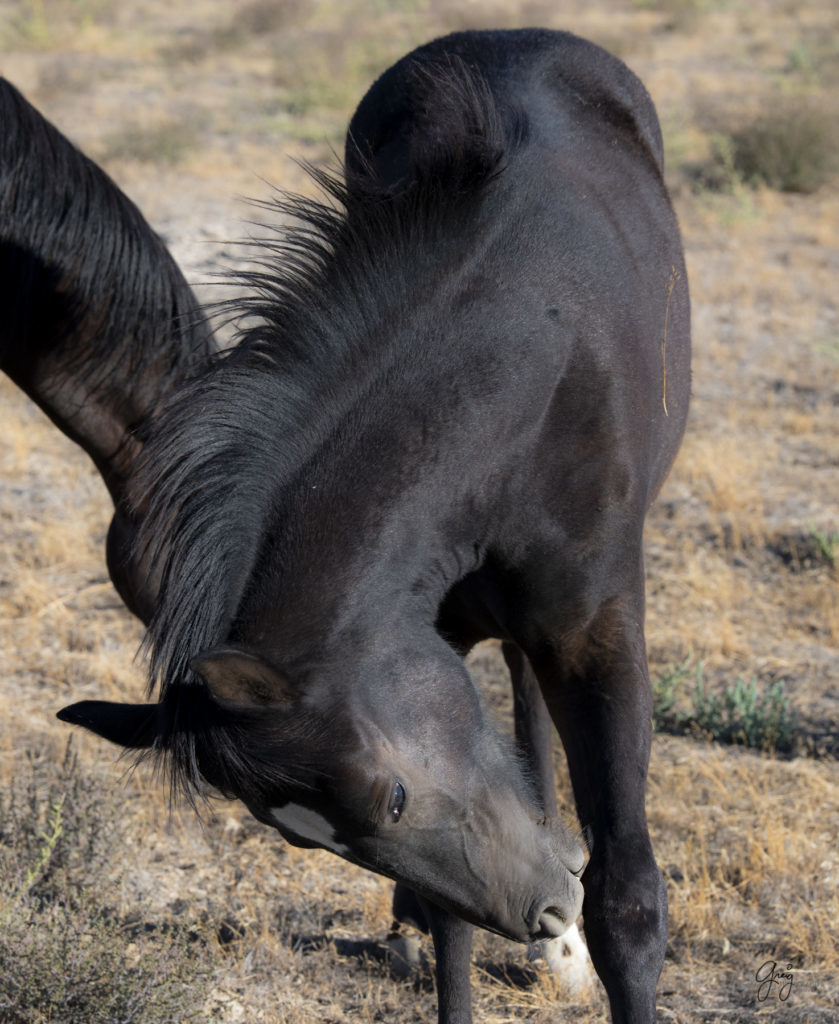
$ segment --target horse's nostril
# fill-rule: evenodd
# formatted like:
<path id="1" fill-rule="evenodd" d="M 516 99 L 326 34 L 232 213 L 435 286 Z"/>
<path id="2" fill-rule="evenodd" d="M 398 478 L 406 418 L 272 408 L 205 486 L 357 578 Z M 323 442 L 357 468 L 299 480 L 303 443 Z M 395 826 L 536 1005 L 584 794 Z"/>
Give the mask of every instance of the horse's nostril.
<path id="1" fill-rule="evenodd" d="M 562 911 L 558 908 L 550 906 L 545 908 L 541 913 L 538 920 L 539 932 L 539 938 L 552 938 L 561 936 L 568 929 L 569 925 Z"/>

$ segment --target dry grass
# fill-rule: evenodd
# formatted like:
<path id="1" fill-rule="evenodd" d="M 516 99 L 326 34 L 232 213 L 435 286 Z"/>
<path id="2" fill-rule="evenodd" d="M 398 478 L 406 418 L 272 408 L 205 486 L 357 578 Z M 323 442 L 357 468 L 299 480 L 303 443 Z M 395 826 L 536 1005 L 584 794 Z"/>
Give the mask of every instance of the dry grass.
<path id="1" fill-rule="evenodd" d="M 662 114 L 671 181 L 685 237 L 695 309 L 694 409 L 683 453 L 650 519 L 647 537 L 649 591 L 648 636 L 654 673 L 689 656 L 703 662 L 706 681 L 721 689 L 739 676 L 767 685 L 783 678 L 799 725 L 799 757 L 785 761 L 669 735 L 655 738 L 648 805 L 658 858 L 668 878 L 671 941 L 659 993 L 660 1021 L 829 1021 L 839 1000 L 837 949 L 839 786 L 834 758 L 839 750 L 839 575 L 813 538 L 838 534 L 839 313 L 835 300 L 839 245 L 839 183 L 831 177 L 811 196 L 788 195 L 732 179 L 724 191 L 697 190 L 691 168 L 710 156 L 720 123 L 709 123 L 707 111 L 755 116 L 779 95 L 821 110 L 839 79 L 839 16 L 830 4 L 649 2 L 552 2 L 256 0 L 244 5 L 205 0 L 184 7 L 159 0 L 120 5 L 102 0 L 23 0 L 0 4 L 1 70 L 91 155 L 101 159 L 167 238 L 191 280 L 204 280 L 230 258 L 248 212 L 232 197 L 266 194 L 261 178 L 293 190 L 311 187 L 291 158 L 322 160 L 339 147 L 347 119 L 371 77 L 415 44 L 455 27 L 541 23 L 577 31 L 614 49 L 643 76 Z M 93 737 L 78 736 L 76 749 L 90 784 L 117 794 L 125 831 L 118 852 L 124 878 L 108 897 L 121 914 L 219 931 L 202 1017 L 210 1022 L 434 1021 L 431 972 L 404 981 L 392 974 L 382 951 L 389 921 L 389 884 L 326 855 L 292 850 L 234 805 L 214 804 L 202 823 L 186 808 L 167 809 L 161 788 L 142 768 L 134 773 Z M 0 786 L 25 773 L 27 749 L 58 765 L 66 733 L 52 715 L 64 702 L 89 697 L 142 700 L 144 667 L 134 661 L 141 634 L 107 583 L 103 557 L 108 497 L 88 462 L 6 381 L 0 381 L 4 441 L 0 459 L 0 678 L 6 711 L 0 727 Z M 546 1022 L 570 999 L 545 972 L 530 973 L 520 949 L 481 935 L 475 957 L 476 1020 Z M 757 1002 L 754 972 L 766 958 L 794 964 L 790 1000 Z M 499 715 L 509 711 L 497 650 L 481 650 L 473 665 Z M 601 990 L 570 1000 L 568 1020 L 607 1021 Z M 570 806 L 568 779 L 560 772 L 562 799 Z"/>
<path id="2" fill-rule="evenodd" d="M 839 964 L 834 927 L 837 868 L 833 847 L 839 812 L 835 779 L 814 763 L 777 762 L 751 754 L 716 748 L 693 748 L 688 755 L 678 742 L 659 740 L 650 785 L 651 824 L 659 860 L 667 874 L 671 921 L 670 958 L 673 962 L 672 978 L 664 977 L 662 1001 L 667 1004 L 667 987 L 683 983 L 707 1005 L 740 1006 L 743 1013 L 754 1004 L 754 972 L 767 958 L 790 962 L 802 972 L 795 978 L 804 999 L 818 1006 L 818 996 L 830 998 Z M 702 964 L 716 965 L 716 978 L 710 979 Z"/>

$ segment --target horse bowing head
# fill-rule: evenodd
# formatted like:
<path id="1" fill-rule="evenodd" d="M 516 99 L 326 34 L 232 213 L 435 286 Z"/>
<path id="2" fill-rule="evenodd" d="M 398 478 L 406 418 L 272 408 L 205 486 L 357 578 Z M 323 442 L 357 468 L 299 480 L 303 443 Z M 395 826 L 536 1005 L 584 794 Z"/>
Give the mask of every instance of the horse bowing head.
<path id="1" fill-rule="evenodd" d="M 240 799 L 258 819 L 279 831 L 293 845 L 324 848 L 348 860 L 406 884 L 428 900 L 480 926 L 525 943 L 557 935 L 573 924 L 581 908 L 583 853 L 567 829 L 558 821 L 546 820 L 531 794 L 516 756 L 485 718 L 468 674 L 454 653 L 403 651 L 398 673 L 391 653 L 377 666 L 369 662 L 355 671 L 371 685 L 345 685 L 347 670 L 321 668 L 297 678 L 254 649 L 216 648 L 191 658 L 191 679 L 167 690 L 159 704 L 125 705 L 89 700 L 64 709 L 58 716 L 130 749 L 152 748 L 167 760 L 177 789 L 201 788 L 207 783 L 228 796 Z"/>
<path id="2" fill-rule="evenodd" d="M 206 683 L 218 731 L 206 743 L 198 732 L 197 760 L 206 779 L 243 801 L 257 818 L 276 829 L 293 845 L 325 848 L 346 859 L 408 885 L 429 900 L 481 926 L 524 942 L 560 934 L 574 922 L 581 907 L 583 853 L 560 821 L 547 821 L 536 805 L 515 754 L 485 718 L 468 672 L 447 647 L 434 645 L 366 657 L 349 672 L 346 666 L 322 666 L 297 678 L 254 651 L 226 649 L 193 659 L 191 666 Z"/>

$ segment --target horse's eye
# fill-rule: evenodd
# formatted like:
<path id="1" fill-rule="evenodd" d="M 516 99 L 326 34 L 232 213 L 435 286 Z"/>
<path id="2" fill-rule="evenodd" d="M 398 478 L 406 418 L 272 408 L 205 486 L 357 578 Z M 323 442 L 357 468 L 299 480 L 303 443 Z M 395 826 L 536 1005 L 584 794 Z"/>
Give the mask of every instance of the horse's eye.
<path id="1" fill-rule="evenodd" d="M 399 822 L 405 804 L 406 796 L 405 789 L 401 783 L 397 781 L 394 786 L 388 808 L 388 813 L 392 822 Z"/>

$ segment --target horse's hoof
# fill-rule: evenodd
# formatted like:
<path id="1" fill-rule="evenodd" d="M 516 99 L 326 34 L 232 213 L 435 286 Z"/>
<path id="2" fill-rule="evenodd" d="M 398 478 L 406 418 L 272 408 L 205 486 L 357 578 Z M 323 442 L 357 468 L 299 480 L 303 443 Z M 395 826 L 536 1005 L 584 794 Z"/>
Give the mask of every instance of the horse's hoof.
<path id="1" fill-rule="evenodd" d="M 410 977 L 416 971 L 427 964 L 427 958 L 421 948 L 421 943 L 419 937 L 412 935 L 404 935 L 398 932 L 391 932 L 386 939 L 387 951 L 387 959 L 392 973 L 397 977 L 402 979 Z"/>

